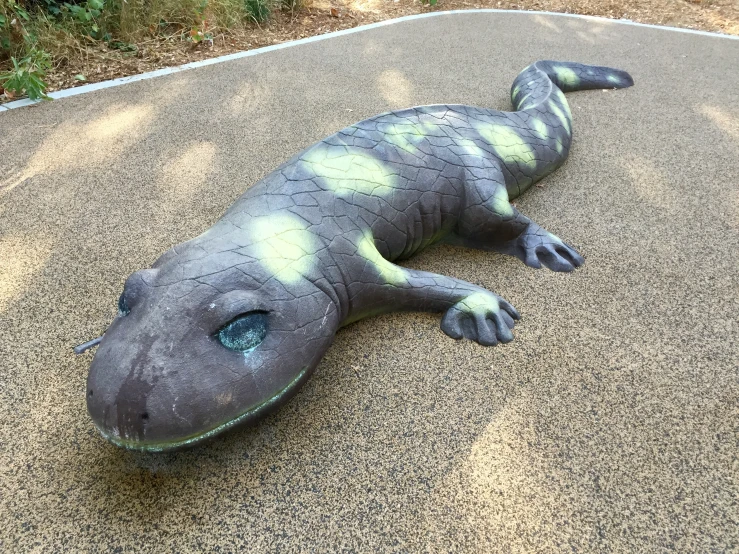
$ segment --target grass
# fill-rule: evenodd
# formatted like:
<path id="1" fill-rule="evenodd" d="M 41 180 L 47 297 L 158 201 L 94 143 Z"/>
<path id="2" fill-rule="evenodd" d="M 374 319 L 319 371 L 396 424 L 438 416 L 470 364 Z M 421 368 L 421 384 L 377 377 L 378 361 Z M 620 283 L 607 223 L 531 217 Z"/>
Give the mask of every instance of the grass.
<path id="1" fill-rule="evenodd" d="M 269 17 L 271 13 L 271 4 L 270 0 L 245 0 L 245 7 L 248 14 L 253 20 L 254 22 L 259 23 L 266 21 Z"/>
<path id="2" fill-rule="evenodd" d="M 212 42 L 215 35 L 267 21 L 275 10 L 282 9 L 298 10 L 303 0 L 72 0 L 68 2 L 56 0 L 0 0 L 0 86 L 9 98 L 14 98 L 26 94 L 34 98 L 42 97 L 46 86 L 43 79 L 52 59 L 54 68 L 63 67 L 80 58 L 100 54 L 104 49 L 135 54 L 140 50 L 137 45 L 149 41 L 175 41 L 195 44 Z"/>
<path id="3" fill-rule="evenodd" d="M 66 48 L 71 44 L 77 46 L 89 44 L 89 39 L 106 42 L 134 43 L 155 37 L 191 36 L 192 29 L 211 32 L 222 31 L 256 20 L 265 21 L 272 9 L 271 0 L 88 0 L 77 5 L 61 4 L 60 13 L 54 16 L 37 11 L 35 19 L 26 26 L 39 37 L 38 46 L 54 54 L 60 43 Z"/>
<path id="4" fill-rule="evenodd" d="M 388 19 L 437 9 L 446 10 L 478 8 L 527 9 L 579 13 L 735 34 L 739 34 L 739 14 L 734 0 L 541 0 L 438 0 L 300 0 L 66 0 L 0 0 L 0 103 L 25 95 L 41 97 L 45 90 L 55 90 L 151 70 Z"/>

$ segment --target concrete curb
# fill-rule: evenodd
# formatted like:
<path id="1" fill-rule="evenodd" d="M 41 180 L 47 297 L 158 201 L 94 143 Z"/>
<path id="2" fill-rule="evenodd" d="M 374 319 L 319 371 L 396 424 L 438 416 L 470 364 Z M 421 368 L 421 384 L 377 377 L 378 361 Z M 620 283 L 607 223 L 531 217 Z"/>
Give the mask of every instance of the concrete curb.
<path id="1" fill-rule="evenodd" d="M 315 36 L 256 49 L 240 52 L 166 68 L 154 71 L 57 91 L 50 93 L 49 97 L 55 100 L 104 89 L 142 80 L 155 78 L 183 71 L 243 58 L 295 46 L 346 35 L 404 22 L 438 16 L 477 13 L 495 13 L 525 15 L 541 15 L 584 19 L 596 22 L 627 25 L 728 39 L 739 40 L 739 36 L 688 29 L 639 23 L 623 19 L 619 20 L 593 16 L 555 12 L 491 9 L 472 9 L 436 12 L 406 16 Z M 14 109 L 36 104 L 43 100 L 22 99 L 0 105 L 0 114 Z"/>

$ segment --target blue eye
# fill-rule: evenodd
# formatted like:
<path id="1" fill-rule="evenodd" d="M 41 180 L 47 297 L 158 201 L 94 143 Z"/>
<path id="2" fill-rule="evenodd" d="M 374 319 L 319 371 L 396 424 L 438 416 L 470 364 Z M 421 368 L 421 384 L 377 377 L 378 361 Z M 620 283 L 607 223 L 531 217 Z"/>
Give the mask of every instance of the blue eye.
<path id="1" fill-rule="evenodd" d="M 130 309 L 126 302 L 124 295 L 125 294 L 121 294 L 118 301 L 118 314 L 119 316 L 123 316 L 127 315 L 130 311 Z"/>
<path id="2" fill-rule="evenodd" d="M 267 333 L 267 314 L 263 312 L 252 312 L 238 317 L 223 327 L 217 334 L 218 339 L 223 346 L 231 350 L 242 352 L 247 352 L 252 350 L 258 346 L 264 339 Z"/>

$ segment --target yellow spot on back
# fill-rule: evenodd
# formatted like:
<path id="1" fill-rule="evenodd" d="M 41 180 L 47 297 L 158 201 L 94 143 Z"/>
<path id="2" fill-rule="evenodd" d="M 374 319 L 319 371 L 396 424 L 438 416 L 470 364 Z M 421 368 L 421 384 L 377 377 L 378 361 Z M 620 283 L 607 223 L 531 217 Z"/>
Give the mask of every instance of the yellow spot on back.
<path id="1" fill-rule="evenodd" d="M 465 156 L 466 155 L 484 157 L 487 153 L 484 149 L 477 145 L 473 140 L 469 139 L 461 138 L 457 138 L 455 141 L 457 146 L 462 148 Z"/>
<path id="2" fill-rule="evenodd" d="M 414 136 L 417 141 L 417 135 L 408 135 L 404 133 L 384 133 L 384 139 L 391 144 L 414 155 L 418 154 L 418 149 L 414 143 Z"/>
<path id="3" fill-rule="evenodd" d="M 324 180 L 326 186 L 340 196 L 350 196 L 356 192 L 374 196 L 385 196 L 390 195 L 396 186 L 395 175 L 392 169 L 360 148 L 348 146 L 331 146 L 324 144 L 320 144 L 310 150 L 303 156 L 302 161 L 309 163 L 315 174 Z"/>
<path id="4" fill-rule="evenodd" d="M 506 163 L 520 163 L 532 169 L 536 168 L 536 159 L 534 149 L 511 127 L 504 125 L 477 123 L 476 127 L 482 138 L 492 146 L 496 154 Z"/>
<path id="5" fill-rule="evenodd" d="M 447 136 L 442 130 L 441 132 L 439 125 L 427 122 L 422 122 L 415 126 L 420 129 L 421 134 L 424 136 Z"/>
<path id="6" fill-rule="evenodd" d="M 321 247 L 320 239 L 307 229 L 304 221 L 296 216 L 284 214 L 256 218 L 250 223 L 255 241 L 251 244 L 260 262 L 273 273 L 276 279 L 284 283 L 295 283 L 311 270 L 314 264 L 315 254 Z"/>

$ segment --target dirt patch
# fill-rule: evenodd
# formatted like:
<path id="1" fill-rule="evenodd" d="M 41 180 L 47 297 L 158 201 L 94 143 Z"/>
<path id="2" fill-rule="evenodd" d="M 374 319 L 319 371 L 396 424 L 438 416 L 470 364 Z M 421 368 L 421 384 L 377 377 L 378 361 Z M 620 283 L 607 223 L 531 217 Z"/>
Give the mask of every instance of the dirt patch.
<path id="1" fill-rule="evenodd" d="M 127 50 L 111 48 L 102 43 L 91 42 L 88 46 L 70 46 L 70 53 L 54 61 L 55 65 L 47 74 L 48 92 L 145 72 L 240 51 L 257 48 L 412 14 L 461 9 L 488 8 L 549 11 L 590 15 L 619 19 L 628 19 L 638 22 L 695 29 L 739 35 L 739 0 L 594 0 L 542 0 L 514 1 L 500 0 L 482 1 L 440 0 L 436 6 L 431 7 L 412 0 L 325 1 L 321 0 L 295 13 L 276 12 L 268 24 L 252 25 L 216 32 L 211 41 L 194 44 L 184 37 L 156 38 L 133 45 Z M 0 94 L 0 103 L 9 100 Z"/>

